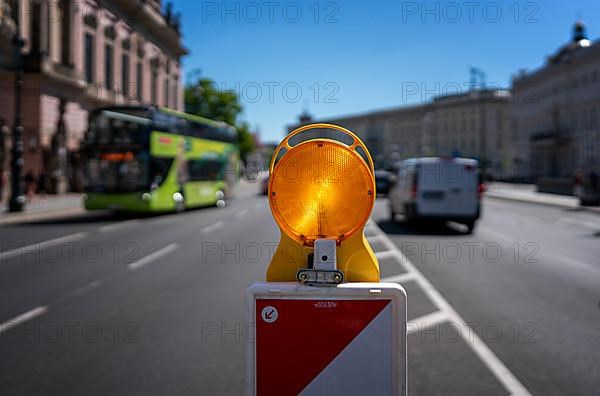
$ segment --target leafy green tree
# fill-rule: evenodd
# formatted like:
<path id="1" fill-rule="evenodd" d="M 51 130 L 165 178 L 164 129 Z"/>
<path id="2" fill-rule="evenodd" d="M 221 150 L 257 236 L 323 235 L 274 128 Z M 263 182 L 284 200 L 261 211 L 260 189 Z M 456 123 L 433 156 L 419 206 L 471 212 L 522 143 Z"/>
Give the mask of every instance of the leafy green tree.
<path id="1" fill-rule="evenodd" d="M 255 142 L 248 123 L 246 122 L 241 122 L 236 126 L 238 142 L 241 157 L 246 162 L 247 155 L 255 150 Z"/>
<path id="2" fill-rule="evenodd" d="M 241 122 L 239 118 L 243 110 L 237 94 L 233 91 L 221 90 L 216 85 L 212 79 L 206 78 L 202 78 L 195 84 L 186 86 L 185 95 L 186 112 L 211 119 L 225 122 L 235 127 L 238 135 L 238 143 L 242 160 L 246 160 L 248 154 L 255 150 L 255 146 L 248 122 Z"/>

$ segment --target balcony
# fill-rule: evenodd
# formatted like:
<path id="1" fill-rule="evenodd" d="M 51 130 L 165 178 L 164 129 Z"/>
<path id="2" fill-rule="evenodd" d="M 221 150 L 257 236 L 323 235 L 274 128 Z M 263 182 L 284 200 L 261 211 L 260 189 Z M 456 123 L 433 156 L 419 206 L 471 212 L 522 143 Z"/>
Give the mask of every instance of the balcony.
<path id="1" fill-rule="evenodd" d="M 189 51 L 181 44 L 181 37 L 177 27 L 167 21 L 166 16 L 161 13 L 161 2 L 157 0 L 121 0 L 113 4 L 123 13 L 128 15 L 131 19 L 136 21 L 146 28 L 146 30 L 159 40 L 161 47 L 169 49 L 172 54 L 177 57 L 186 55 Z"/>

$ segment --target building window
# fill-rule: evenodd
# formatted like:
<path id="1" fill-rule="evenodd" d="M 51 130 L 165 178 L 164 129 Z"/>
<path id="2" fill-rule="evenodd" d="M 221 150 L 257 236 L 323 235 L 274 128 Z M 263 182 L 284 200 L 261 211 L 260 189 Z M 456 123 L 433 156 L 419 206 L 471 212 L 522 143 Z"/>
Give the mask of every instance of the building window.
<path id="1" fill-rule="evenodd" d="M 34 3 L 33 8 L 33 17 L 31 25 L 31 52 L 35 54 L 39 53 L 41 49 L 41 28 L 42 24 L 41 19 L 42 17 L 41 12 L 42 14 L 41 4 L 37 3 Z"/>
<path id="2" fill-rule="evenodd" d="M 155 105 L 157 104 L 157 100 L 158 82 L 158 72 L 156 68 L 152 69 L 151 90 L 151 103 Z"/>
<path id="3" fill-rule="evenodd" d="M 176 109 L 177 109 L 179 105 L 178 102 L 178 79 L 176 76 L 174 82 L 172 89 L 172 96 L 173 108 Z"/>
<path id="4" fill-rule="evenodd" d="M 94 78 L 93 73 L 94 75 L 94 36 L 90 33 L 85 33 L 84 43 L 85 47 L 84 52 L 84 62 L 85 78 L 87 83 L 92 83 Z"/>
<path id="5" fill-rule="evenodd" d="M 113 48 L 112 44 L 108 43 L 105 46 L 105 86 L 108 90 L 112 89 L 114 81 L 113 75 L 114 63 L 114 57 Z"/>
<path id="6" fill-rule="evenodd" d="M 122 55 L 122 91 L 124 96 L 129 99 L 132 95 L 129 85 L 130 85 L 130 60 L 128 52 L 124 51 Z"/>
<path id="7" fill-rule="evenodd" d="M 167 76 L 165 76 L 164 83 L 164 106 L 169 107 L 170 107 L 170 102 L 169 93 L 170 95 L 169 77 Z"/>
<path id="8" fill-rule="evenodd" d="M 70 10 L 73 5 L 70 0 L 63 0 L 60 2 L 61 28 L 61 61 L 63 65 L 71 66 L 71 26 L 70 28 L 71 14 Z"/>
<path id="9" fill-rule="evenodd" d="M 140 59 L 137 64 L 136 76 L 137 80 L 136 79 L 137 99 L 140 101 L 144 100 L 143 99 L 143 61 Z"/>

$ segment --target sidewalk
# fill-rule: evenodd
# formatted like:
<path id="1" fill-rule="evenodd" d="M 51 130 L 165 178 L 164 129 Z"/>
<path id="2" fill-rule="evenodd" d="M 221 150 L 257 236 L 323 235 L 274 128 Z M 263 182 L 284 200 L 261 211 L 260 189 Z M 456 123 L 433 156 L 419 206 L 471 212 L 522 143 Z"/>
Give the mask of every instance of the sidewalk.
<path id="1" fill-rule="evenodd" d="M 7 208 L 8 204 L 6 200 L 0 202 L 0 224 L 8 224 L 26 221 L 41 220 L 58 215 L 75 214 L 84 213 L 81 194 L 67 194 L 65 195 L 48 195 L 44 201 L 37 195 L 33 198 L 33 202 L 26 205 L 24 212 L 18 213 L 13 213 L 7 212 Z"/>
<path id="2" fill-rule="evenodd" d="M 0 225 L 43 220 L 49 220 L 56 217 L 69 216 L 87 214 L 91 212 L 86 212 L 83 206 L 83 194 L 66 194 L 64 195 L 48 195 L 46 200 L 41 200 L 39 195 L 34 196 L 32 203 L 26 205 L 24 212 L 18 213 L 11 213 L 7 212 L 8 203 L 6 199 L 0 201 Z M 260 180 L 251 182 L 246 180 L 242 180 L 234 186 L 234 197 L 239 193 L 249 191 L 258 193 Z"/>
<path id="3" fill-rule="evenodd" d="M 573 209 L 578 209 L 600 214 L 600 207 L 587 207 L 579 205 L 579 199 L 573 196 L 567 196 L 545 193 L 536 192 L 536 186 L 529 184 L 516 184 L 497 182 L 493 182 L 488 185 L 488 189 L 483 196 L 494 198 L 549 205 Z"/>

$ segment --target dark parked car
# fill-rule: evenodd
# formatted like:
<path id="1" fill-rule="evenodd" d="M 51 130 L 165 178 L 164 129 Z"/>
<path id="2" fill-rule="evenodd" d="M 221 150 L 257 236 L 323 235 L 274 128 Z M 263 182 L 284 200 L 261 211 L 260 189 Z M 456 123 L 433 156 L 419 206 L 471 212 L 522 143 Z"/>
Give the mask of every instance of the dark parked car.
<path id="1" fill-rule="evenodd" d="M 386 170 L 375 170 L 376 191 L 378 195 L 387 195 L 389 191 L 391 184 L 391 173 Z"/>
<path id="2" fill-rule="evenodd" d="M 267 195 L 268 193 L 269 176 L 269 172 L 263 172 L 260 177 L 260 193 L 263 195 Z"/>

